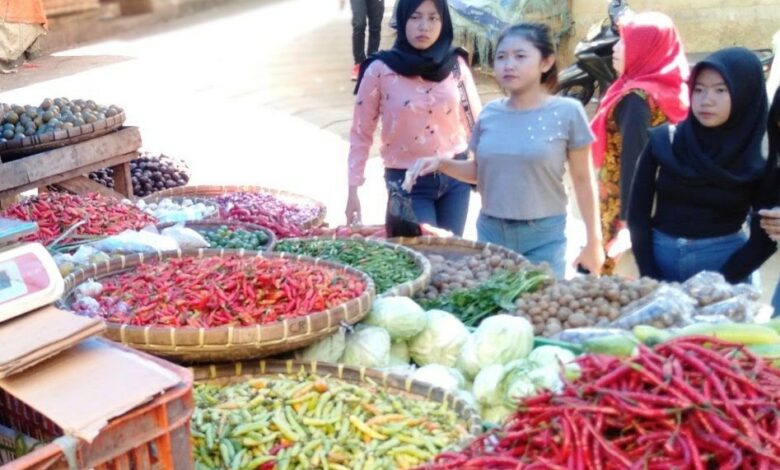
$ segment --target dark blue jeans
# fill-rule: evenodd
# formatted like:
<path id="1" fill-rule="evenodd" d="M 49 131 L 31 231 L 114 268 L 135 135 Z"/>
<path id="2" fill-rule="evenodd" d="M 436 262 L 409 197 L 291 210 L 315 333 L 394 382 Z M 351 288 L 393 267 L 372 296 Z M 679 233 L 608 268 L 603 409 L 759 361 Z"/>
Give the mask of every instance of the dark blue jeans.
<path id="1" fill-rule="evenodd" d="M 425 223 L 448 230 L 459 236 L 463 234 L 468 210 L 471 187 L 467 184 L 438 172 L 418 178 L 410 193 L 412 201 L 412 207 L 418 222 Z M 385 183 L 393 182 L 401 186 L 407 170 L 385 168 Z"/>

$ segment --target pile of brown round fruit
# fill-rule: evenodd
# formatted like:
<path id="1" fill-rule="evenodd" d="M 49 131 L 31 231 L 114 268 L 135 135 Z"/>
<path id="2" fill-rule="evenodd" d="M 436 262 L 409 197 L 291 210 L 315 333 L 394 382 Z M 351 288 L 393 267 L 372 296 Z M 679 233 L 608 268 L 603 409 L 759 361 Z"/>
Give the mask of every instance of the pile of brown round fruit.
<path id="1" fill-rule="evenodd" d="M 0 136 L 0 142 L 4 142 L 80 126 L 106 119 L 121 113 L 123 109 L 114 105 L 106 106 L 98 104 L 91 100 L 72 99 L 63 98 L 45 99 L 39 106 L 0 103 L 0 110 L 2 134 Z"/>
<path id="2" fill-rule="evenodd" d="M 164 155 L 157 156 L 147 153 L 130 162 L 134 196 L 143 197 L 161 190 L 186 185 L 189 180 L 189 171 L 185 163 Z M 114 188 L 115 184 L 111 167 L 90 173 L 89 178 L 110 188 Z"/>
<path id="3" fill-rule="evenodd" d="M 561 281 L 533 294 L 524 295 L 515 302 L 517 309 L 514 314 L 528 318 L 534 326 L 535 334 L 549 337 L 565 329 L 583 327 L 604 326 L 619 317 L 623 307 L 650 294 L 659 286 L 658 281 L 648 278 L 641 278 L 637 280 L 629 280 L 616 276 L 606 276 L 598 278 L 591 276 L 583 276 L 569 280 Z"/>
<path id="4" fill-rule="evenodd" d="M 485 247 L 482 251 L 476 254 L 449 258 L 439 254 L 429 253 L 425 254 L 431 263 L 432 271 L 431 283 L 421 295 L 421 297 L 432 299 L 455 291 L 472 288 L 484 282 L 500 271 L 515 271 L 528 266 L 527 261 L 518 262 L 518 258 L 512 258 L 507 251 L 497 248 Z"/>

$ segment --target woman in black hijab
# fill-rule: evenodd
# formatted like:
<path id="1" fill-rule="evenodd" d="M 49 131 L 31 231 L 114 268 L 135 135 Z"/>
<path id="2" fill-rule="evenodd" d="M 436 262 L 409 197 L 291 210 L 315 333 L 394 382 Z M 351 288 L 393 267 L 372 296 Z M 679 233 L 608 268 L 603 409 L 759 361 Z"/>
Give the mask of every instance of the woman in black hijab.
<path id="1" fill-rule="evenodd" d="M 703 270 L 723 272 L 736 252 L 745 246 L 748 237 L 743 227 L 751 210 L 758 205 L 757 197 L 769 171 L 768 163 L 761 150 L 767 119 L 767 100 L 761 63 L 753 53 L 743 48 L 728 48 L 710 55 L 693 69 L 691 79 L 691 110 L 688 118 L 676 128 L 664 126 L 652 131 L 650 141 L 638 162 L 629 203 L 628 223 L 631 232 L 633 249 L 641 274 L 663 280 L 681 282 Z M 731 281 L 745 281 L 754 268 L 735 279 L 731 274 Z"/>
<path id="2" fill-rule="evenodd" d="M 393 48 L 372 55 L 362 64 L 355 92 L 356 100 L 350 138 L 349 169 L 349 193 L 346 210 L 347 223 L 360 221 L 361 211 L 357 190 L 364 181 L 365 168 L 377 123 L 381 120 L 382 125 L 380 153 L 385 167 L 385 178 L 388 191 L 394 191 L 401 186 L 407 170 L 421 157 L 435 156 L 462 159 L 468 147 L 473 117 L 480 112 L 479 97 L 467 63 L 465 51 L 452 47 L 453 28 L 446 0 L 399 0 L 396 15 L 398 35 Z M 409 194 L 414 215 L 418 221 L 447 229 L 457 234 L 462 234 L 468 209 L 470 186 L 446 175 L 436 174 L 420 179 Z"/>

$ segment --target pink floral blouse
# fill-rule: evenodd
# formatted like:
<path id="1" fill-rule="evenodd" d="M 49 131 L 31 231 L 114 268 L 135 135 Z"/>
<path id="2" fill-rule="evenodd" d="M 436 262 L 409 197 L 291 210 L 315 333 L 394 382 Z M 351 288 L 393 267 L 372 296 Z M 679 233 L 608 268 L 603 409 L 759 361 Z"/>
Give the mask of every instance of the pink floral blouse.
<path id="1" fill-rule="evenodd" d="M 380 153 L 387 168 L 398 169 L 408 169 L 420 157 L 432 156 L 451 157 L 466 150 L 471 133 L 468 124 L 456 78 L 452 74 L 441 82 L 426 81 L 420 77 L 405 77 L 396 73 L 384 63 L 377 60 L 369 65 L 357 94 L 350 136 L 350 149 L 348 161 L 348 180 L 350 186 L 361 186 L 365 180 L 364 173 L 375 130 L 380 118 L 382 123 Z M 472 75 L 464 59 L 460 58 L 461 75 L 475 120 L 481 109 L 479 97 Z"/>

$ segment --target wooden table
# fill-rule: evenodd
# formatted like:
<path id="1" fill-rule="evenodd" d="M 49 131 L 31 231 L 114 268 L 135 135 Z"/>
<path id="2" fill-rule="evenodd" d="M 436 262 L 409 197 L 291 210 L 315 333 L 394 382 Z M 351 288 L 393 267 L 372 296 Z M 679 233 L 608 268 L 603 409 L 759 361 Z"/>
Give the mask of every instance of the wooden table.
<path id="1" fill-rule="evenodd" d="M 0 207 L 4 208 L 13 203 L 19 193 L 32 189 L 44 190 L 48 186 L 56 186 L 79 194 L 95 192 L 112 197 L 122 198 L 134 196 L 129 162 L 137 157 L 142 141 L 138 127 L 123 127 L 116 131 L 93 139 L 39 153 L 14 161 L 0 164 Z M 115 189 L 113 190 L 89 179 L 86 175 L 101 168 L 112 168 L 114 172 Z"/>

